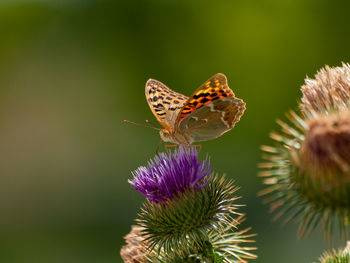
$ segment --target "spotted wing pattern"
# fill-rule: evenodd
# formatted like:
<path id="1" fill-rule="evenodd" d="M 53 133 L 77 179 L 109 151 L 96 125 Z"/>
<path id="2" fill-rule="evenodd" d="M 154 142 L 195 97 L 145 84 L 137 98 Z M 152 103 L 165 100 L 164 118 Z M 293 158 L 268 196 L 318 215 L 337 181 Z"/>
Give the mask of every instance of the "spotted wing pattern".
<path id="1" fill-rule="evenodd" d="M 181 111 L 176 122 L 179 123 L 187 116 L 193 112 L 206 105 L 218 99 L 223 98 L 233 98 L 234 94 L 232 90 L 228 87 L 226 76 L 224 74 L 218 73 L 211 78 L 199 87 L 194 93 L 188 100 L 186 104 Z"/>
<path id="2" fill-rule="evenodd" d="M 170 130 L 174 129 L 174 126 L 179 113 L 189 98 L 181 94 L 175 92 L 170 89 L 162 83 L 158 81 L 153 79 L 149 79 L 146 84 L 145 91 L 146 98 L 149 105 L 153 113 L 161 125 L 166 129 Z"/>

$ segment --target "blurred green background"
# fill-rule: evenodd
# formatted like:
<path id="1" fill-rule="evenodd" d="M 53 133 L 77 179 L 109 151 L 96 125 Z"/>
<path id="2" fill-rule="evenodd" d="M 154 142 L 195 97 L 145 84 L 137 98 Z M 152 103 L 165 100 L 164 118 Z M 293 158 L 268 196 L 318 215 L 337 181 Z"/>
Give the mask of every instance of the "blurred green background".
<path id="1" fill-rule="evenodd" d="M 232 131 L 217 139 L 203 143 L 201 155 L 210 152 L 213 167 L 217 172 L 226 173 L 240 186 L 240 202 L 248 205 L 240 210 L 247 213 L 247 220 L 242 227 L 252 226 L 256 236 L 259 258 L 252 262 L 286 263 L 315 261 L 328 244 L 323 241 L 319 228 L 310 238 L 298 240 L 296 236 L 297 226 L 292 224 L 282 229 L 280 222 L 272 223 L 268 208 L 256 195 L 263 187 L 257 174 L 257 164 L 261 159 L 260 144 L 269 144 L 268 133 L 277 127 L 274 119 L 282 118 L 288 109 L 295 109 L 300 95 L 299 88 L 307 75 L 313 77 L 317 70 L 326 64 L 336 66 L 350 61 L 349 1 L 302 0 L 222 1 L 179 0 L 71 1 L 31 1 L 1 0 L 0 5 L 0 252 L 0 262 L 30 263 L 53 262 L 122 262 L 119 251 L 144 198 L 127 183 L 132 171 L 154 156 L 160 136 L 153 130 L 122 124 L 123 118 L 142 123 L 146 119 L 154 120 L 144 97 L 144 85 L 148 78 L 158 79 L 173 89 L 188 96 L 201 84 L 217 72 L 225 73 L 234 92 L 247 103 L 247 110 L 239 123 Z"/>

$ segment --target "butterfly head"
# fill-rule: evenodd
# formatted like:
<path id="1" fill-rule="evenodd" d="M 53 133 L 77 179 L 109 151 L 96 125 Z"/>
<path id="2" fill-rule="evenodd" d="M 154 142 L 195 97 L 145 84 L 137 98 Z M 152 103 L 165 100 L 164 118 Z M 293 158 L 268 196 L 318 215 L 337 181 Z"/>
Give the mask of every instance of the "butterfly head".
<path id="1" fill-rule="evenodd" d="M 161 129 L 163 130 L 160 130 L 160 135 L 161 139 L 165 142 L 169 142 L 173 143 L 174 141 L 173 142 L 173 137 L 169 130 L 165 129 Z"/>
<path id="2" fill-rule="evenodd" d="M 163 141 L 173 143 L 177 145 L 189 145 L 193 143 L 193 141 L 190 137 L 185 134 L 178 133 L 178 132 L 165 129 L 164 129 L 160 131 L 160 136 Z"/>

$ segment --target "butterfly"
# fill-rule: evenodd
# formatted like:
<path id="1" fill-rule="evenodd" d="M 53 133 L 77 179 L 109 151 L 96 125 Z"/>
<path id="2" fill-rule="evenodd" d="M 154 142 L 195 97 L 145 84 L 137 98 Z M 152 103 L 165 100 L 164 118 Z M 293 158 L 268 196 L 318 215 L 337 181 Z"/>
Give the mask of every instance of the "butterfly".
<path id="1" fill-rule="evenodd" d="M 197 89 L 191 97 L 187 97 L 179 93 L 174 92 L 161 82 L 153 79 L 148 80 L 145 87 L 145 95 L 150 108 L 156 118 L 163 128 L 160 132 L 160 136 L 163 141 L 186 146 L 190 145 L 194 142 L 211 140 L 220 136 L 224 133 L 232 129 L 240 119 L 245 110 L 245 103 L 243 100 L 236 98 L 233 92 L 229 87 L 227 83 L 227 79 L 224 74 L 218 73 L 208 80 Z"/>

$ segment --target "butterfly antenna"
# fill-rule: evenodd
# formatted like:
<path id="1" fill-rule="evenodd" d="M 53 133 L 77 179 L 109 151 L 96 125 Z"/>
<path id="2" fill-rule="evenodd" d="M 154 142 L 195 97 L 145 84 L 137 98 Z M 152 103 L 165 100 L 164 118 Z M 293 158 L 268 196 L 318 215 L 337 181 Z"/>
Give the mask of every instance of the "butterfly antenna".
<path id="1" fill-rule="evenodd" d="M 150 121 L 146 119 L 145 121 L 147 125 L 148 123 L 151 127 L 152 126 L 156 128 L 159 128 L 157 125 Z"/>
<path id="2" fill-rule="evenodd" d="M 145 125 L 141 124 L 126 120 L 124 120 L 123 123 L 132 124 L 134 125 L 141 126 L 154 129 L 159 131 L 161 129 L 153 126 Z"/>

